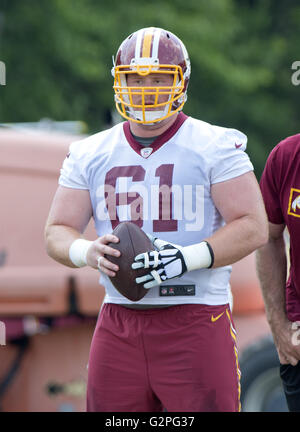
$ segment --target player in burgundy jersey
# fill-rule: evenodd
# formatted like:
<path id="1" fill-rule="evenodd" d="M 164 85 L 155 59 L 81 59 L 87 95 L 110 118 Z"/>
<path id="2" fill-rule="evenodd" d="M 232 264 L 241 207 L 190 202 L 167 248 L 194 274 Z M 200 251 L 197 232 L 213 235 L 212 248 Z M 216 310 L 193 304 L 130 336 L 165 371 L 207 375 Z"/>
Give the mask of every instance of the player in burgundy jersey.
<path id="1" fill-rule="evenodd" d="M 50 256 L 67 266 L 78 267 L 86 265 L 99 270 L 106 293 L 92 341 L 88 368 L 87 411 L 240 411 L 240 380 L 236 336 L 229 303 L 231 265 L 265 243 L 267 239 L 267 222 L 262 197 L 246 150 L 247 138 L 241 131 L 212 125 L 185 115 L 182 110 L 186 100 L 191 68 L 187 51 L 182 41 L 169 31 L 152 27 L 137 31 L 124 40 L 117 53 L 113 67 L 115 99 L 117 110 L 126 121 L 100 133 L 71 144 L 69 154 L 63 163 L 59 183 L 46 226 L 46 245 Z M 119 241 L 110 233 L 123 220 L 131 220 L 148 234 L 156 248 L 154 253 L 138 255 L 132 265 L 134 269 L 145 267 L 149 270 L 145 277 L 136 279 L 149 291 L 140 301 L 133 302 L 121 295 L 110 281 L 119 268 L 105 257 L 117 253 L 107 243 Z M 84 239 L 83 234 L 90 217 L 94 218 L 98 238 L 94 242 Z"/>
<path id="2" fill-rule="evenodd" d="M 280 373 L 283 383 L 289 409 L 293 411 L 300 411 L 300 342 L 299 338 L 300 316 L 300 171 L 300 134 L 287 138 L 274 147 L 268 158 L 260 183 L 269 222 L 269 241 L 265 246 L 257 251 L 258 259 L 258 271 L 265 302 L 267 317 L 272 331 L 280 362 Z M 289 234 L 289 275 L 287 279 L 287 260 L 284 233 L 286 227 Z"/>

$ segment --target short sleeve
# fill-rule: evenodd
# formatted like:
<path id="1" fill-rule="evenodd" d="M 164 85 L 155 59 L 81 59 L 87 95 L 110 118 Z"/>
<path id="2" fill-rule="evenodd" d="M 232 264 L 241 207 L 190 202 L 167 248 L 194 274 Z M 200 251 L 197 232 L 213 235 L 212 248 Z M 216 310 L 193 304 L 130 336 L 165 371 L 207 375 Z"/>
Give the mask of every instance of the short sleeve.
<path id="1" fill-rule="evenodd" d="M 214 147 L 214 155 L 213 164 L 211 172 L 211 183 L 213 184 L 225 181 L 243 174 L 254 169 L 249 157 L 245 151 L 247 144 L 247 137 L 240 131 L 233 129 L 226 129 L 212 144 Z"/>
<path id="2" fill-rule="evenodd" d="M 84 173 L 84 163 L 85 159 L 84 156 L 84 152 L 82 148 L 82 141 L 78 141 L 80 142 L 75 142 L 70 145 L 69 152 L 66 157 L 63 163 L 62 167 L 60 171 L 59 184 L 66 187 L 77 189 L 90 189 Z"/>
<path id="3" fill-rule="evenodd" d="M 279 164 L 279 160 L 277 156 L 277 148 L 275 148 L 270 154 L 267 160 L 260 182 L 260 186 L 265 205 L 266 210 L 268 218 L 271 223 L 280 224 L 284 223 L 284 219 L 281 208 L 280 199 L 280 192 L 278 188 L 277 176 L 281 171 Z"/>

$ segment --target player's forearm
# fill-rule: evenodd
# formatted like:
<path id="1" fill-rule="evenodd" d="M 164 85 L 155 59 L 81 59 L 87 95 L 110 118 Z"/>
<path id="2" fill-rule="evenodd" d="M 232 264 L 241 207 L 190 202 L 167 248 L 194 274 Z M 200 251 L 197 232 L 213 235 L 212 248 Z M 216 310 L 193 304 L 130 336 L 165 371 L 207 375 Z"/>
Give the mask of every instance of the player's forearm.
<path id="1" fill-rule="evenodd" d="M 267 223 L 264 217 L 262 217 L 262 223 L 258 223 L 258 220 L 249 216 L 234 220 L 211 236 L 198 243 L 182 247 L 148 235 L 149 238 L 157 249 L 153 251 L 139 254 L 135 257 L 131 267 L 135 270 L 143 268 L 150 270 L 143 276 L 136 278 L 137 284 L 143 284 L 144 288 L 149 289 L 166 281 L 180 276 L 187 272 L 201 269 L 217 267 L 228 265 L 242 258 L 264 244 L 267 240 Z"/>
<path id="2" fill-rule="evenodd" d="M 284 321 L 286 321 L 285 300 L 285 290 L 287 271 L 287 264 L 284 240 L 283 235 L 276 239 L 270 239 L 266 245 L 257 251 L 256 255 L 257 267 L 257 271 L 265 304 L 266 315 L 269 323 L 272 329 L 276 331 L 276 327 L 281 326 Z"/>
<path id="3" fill-rule="evenodd" d="M 211 246 L 214 252 L 214 268 L 232 264 L 233 263 L 240 260 L 265 244 L 267 240 L 267 226 L 264 220 L 260 221 L 250 216 L 245 216 L 229 223 L 218 230 L 210 237 L 206 239 Z"/>
<path id="4" fill-rule="evenodd" d="M 76 267 L 70 258 L 69 253 L 70 247 L 73 242 L 77 239 L 82 237 L 78 231 L 73 228 L 62 225 L 48 225 L 45 230 L 45 234 L 46 250 L 49 256 L 60 263 L 70 267 Z"/>

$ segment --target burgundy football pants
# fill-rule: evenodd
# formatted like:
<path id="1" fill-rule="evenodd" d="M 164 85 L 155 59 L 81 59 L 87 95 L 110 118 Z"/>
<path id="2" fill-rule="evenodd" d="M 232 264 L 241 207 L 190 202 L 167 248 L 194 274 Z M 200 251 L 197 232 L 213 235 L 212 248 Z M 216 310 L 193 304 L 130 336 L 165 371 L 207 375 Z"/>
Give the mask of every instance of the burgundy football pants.
<path id="1" fill-rule="evenodd" d="M 104 304 L 100 313 L 92 341 L 88 369 L 87 411 L 116 412 L 159 412 L 165 409 L 169 412 L 240 411 L 240 376 L 234 330 L 229 305 L 214 306 L 200 305 L 180 305 L 161 309 L 133 310 L 114 304 Z"/>

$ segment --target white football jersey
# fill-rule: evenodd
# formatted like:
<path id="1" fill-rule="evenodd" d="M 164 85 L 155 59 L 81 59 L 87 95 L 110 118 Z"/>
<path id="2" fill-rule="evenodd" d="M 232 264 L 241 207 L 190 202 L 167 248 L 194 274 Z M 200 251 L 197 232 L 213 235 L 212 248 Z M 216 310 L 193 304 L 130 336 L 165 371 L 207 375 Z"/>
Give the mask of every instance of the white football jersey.
<path id="1" fill-rule="evenodd" d="M 66 187 L 89 190 L 91 199 L 96 230 L 99 237 L 110 232 L 122 221 L 132 221 L 146 232 L 169 242 L 184 246 L 198 243 L 210 236 L 225 223 L 211 198 L 211 185 L 231 179 L 254 169 L 245 151 L 247 140 L 246 136 L 237 130 L 215 126 L 180 113 L 171 128 L 155 140 L 150 147 L 142 147 L 132 136 L 128 122 L 121 123 L 112 128 L 71 144 L 69 154 L 63 164 L 58 184 Z M 190 272 L 149 290 L 144 298 L 135 303 L 152 305 L 197 303 L 213 305 L 224 304 L 229 301 L 231 265 L 214 269 L 203 269 Z M 121 295 L 114 287 L 107 276 L 101 274 L 100 280 L 106 290 L 105 302 L 124 304 L 134 303 Z"/>

